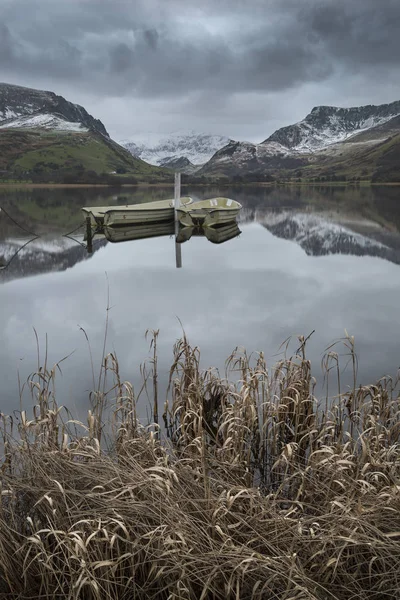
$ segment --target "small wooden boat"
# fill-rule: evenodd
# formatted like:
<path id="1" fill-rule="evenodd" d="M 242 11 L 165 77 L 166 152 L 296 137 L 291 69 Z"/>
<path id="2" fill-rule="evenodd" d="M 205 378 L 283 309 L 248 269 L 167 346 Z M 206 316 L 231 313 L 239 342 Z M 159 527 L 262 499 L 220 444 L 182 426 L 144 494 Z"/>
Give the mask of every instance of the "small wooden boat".
<path id="1" fill-rule="evenodd" d="M 90 216 L 91 222 L 93 226 L 100 225 L 114 226 L 146 222 L 174 221 L 174 199 L 168 199 L 159 201 L 138 204 L 118 206 L 86 207 L 81 208 L 85 217 Z M 193 202 L 191 197 L 182 197 L 180 200 L 181 205 L 185 206 Z"/>
<path id="2" fill-rule="evenodd" d="M 109 242 L 116 243 L 127 241 L 156 237 L 174 235 L 175 231 L 175 226 L 173 221 L 169 222 L 151 223 L 144 223 L 126 226 L 112 227 L 104 226 L 104 236 Z"/>
<path id="3" fill-rule="evenodd" d="M 177 209 L 177 215 L 182 225 L 189 226 L 200 224 L 207 226 L 213 226 L 231 222 L 235 220 L 242 207 L 240 203 L 232 199 L 221 197 L 217 197 L 193 203 L 189 205 L 182 206 Z"/>
<path id="4" fill-rule="evenodd" d="M 189 240 L 193 236 L 206 237 L 211 243 L 218 244 L 224 243 L 238 236 L 241 232 L 235 220 L 234 222 L 228 223 L 218 226 L 188 226 L 180 227 L 176 238 L 176 242 L 181 244 Z"/>

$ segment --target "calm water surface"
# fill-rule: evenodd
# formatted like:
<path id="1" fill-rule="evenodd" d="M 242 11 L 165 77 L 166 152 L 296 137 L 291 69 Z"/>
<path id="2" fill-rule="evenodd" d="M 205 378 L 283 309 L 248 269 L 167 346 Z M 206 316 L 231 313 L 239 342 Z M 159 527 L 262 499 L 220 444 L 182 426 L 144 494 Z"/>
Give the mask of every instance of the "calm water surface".
<path id="1" fill-rule="evenodd" d="M 217 246 L 203 237 L 193 237 L 181 246 L 182 268 L 177 269 L 173 235 L 114 244 L 95 238 L 92 256 L 82 247 L 81 206 L 133 202 L 171 197 L 173 189 L 134 190 L 84 189 L 41 189 L 18 191 L 0 190 L 0 266 L 7 267 L 0 270 L 0 411 L 8 413 L 19 408 L 18 376 L 22 384 L 37 367 L 36 328 L 42 359 L 48 339 L 48 362 L 52 364 L 69 355 L 57 380 L 58 401 L 72 408 L 86 408 L 93 383 L 88 346 L 82 328 L 90 340 L 96 373 L 100 365 L 108 313 L 106 351 L 118 354 L 122 379 L 139 382 L 139 366 L 149 355 L 144 331 L 159 328 L 159 365 L 161 382 L 166 383 L 174 343 L 181 335 L 180 320 L 190 341 L 201 348 L 203 367 L 222 366 L 233 349 L 239 345 L 250 351 L 263 350 L 270 364 L 276 361 L 281 343 L 290 336 L 313 334 L 309 342 L 309 356 L 314 362 L 314 374 L 320 378 L 320 363 L 325 347 L 348 332 L 355 337 L 359 360 L 358 382 L 369 383 L 386 374 L 396 376 L 400 361 L 400 188 L 243 188 L 183 189 L 183 193 L 201 199 L 221 194 L 238 200 L 244 205 L 240 218 L 241 235 Z M 143 398 L 141 413 L 146 417 L 147 405 Z M 41 236 L 24 246 L 32 238 L 27 231 Z M 30 397 L 25 388 L 23 402 L 28 403 Z M 73 231 L 75 241 L 62 235 Z"/>

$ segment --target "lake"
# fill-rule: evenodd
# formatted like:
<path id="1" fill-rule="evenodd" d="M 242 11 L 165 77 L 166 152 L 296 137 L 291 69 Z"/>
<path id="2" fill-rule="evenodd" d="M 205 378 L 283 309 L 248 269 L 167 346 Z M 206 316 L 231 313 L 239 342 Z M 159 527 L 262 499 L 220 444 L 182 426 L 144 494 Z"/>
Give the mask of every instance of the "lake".
<path id="1" fill-rule="evenodd" d="M 355 336 L 359 364 L 358 383 L 368 384 L 385 375 L 396 376 L 400 360 L 400 189 L 396 187 L 273 187 L 245 186 L 234 188 L 183 188 L 181 193 L 197 200 L 220 195 L 234 198 L 244 205 L 239 220 L 240 235 L 220 244 L 212 243 L 205 237 L 193 236 L 180 246 L 182 268 L 176 268 L 176 246 L 173 234 L 115 244 L 94 237 L 92 255 L 84 248 L 82 205 L 122 204 L 173 197 L 173 188 L 74 188 L 0 189 L 0 312 L 0 374 L 1 384 L 0 411 L 9 413 L 20 408 L 20 388 L 37 368 L 39 339 L 39 363 L 44 361 L 46 350 L 51 365 L 66 357 L 56 378 L 57 401 L 81 413 L 89 406 L 89 395 L 93 387 L 89 341 L 97 377 L 104 349 L 117 355 L 122 379 L 140 383 L 140 364 L 151 356 L 145 330 L 160 330 L 158 342 L 160 382 L 165 390 L 174 344 L 182 334 L 182 326 L 191 343 L 200 347 L 203 367 L 216 366 L 223 371 L 225 361 L 237 345 L 250 351 L 263 351 L 271 367 L 279 357 L 281 343 L 292 336 L 291 350 L 299 346 L 296 336 L 312 334 L 307 346 L 315 376 L 322 382 L 321 360 L 327 346 L 347 333 Z M 144 395 L 139 410 L 145 420 L 151 412 Z M 29 405 L 29 391 L 25 385 L 21 403 Z"/>

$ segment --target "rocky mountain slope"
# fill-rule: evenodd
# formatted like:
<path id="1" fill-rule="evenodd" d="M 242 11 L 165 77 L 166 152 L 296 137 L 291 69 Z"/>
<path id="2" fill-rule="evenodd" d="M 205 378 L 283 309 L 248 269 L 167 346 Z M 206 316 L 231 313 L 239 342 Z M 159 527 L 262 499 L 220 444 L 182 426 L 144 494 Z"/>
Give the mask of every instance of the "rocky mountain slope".
<path id="1" fill-rule="evenodd" d="M 279 143 L 259 144 L 255 144 L 248 142 L 236 142 L 232 141 L 216 153 L 195 175 L 214 176 L 224 175 L 230 177 L 262 173 L 274 173 L 283 169 L 294 169 L 302 167 L 308 164 L 308 158 L 291 152 Z"/>
<path id="2" fill-rule="evenodd" d="M 198 133 L 192 131 L 188 131 L 161 135 L 159 134 L 151 134 L 134 136 L 131 140 L 123 140 L 119 143 L 129 150 L 132 155 L 154 165 L 162 166 L 166 160 L 171 161 L 184 158 L 188 159 L 192 165 L 200 165 L 205 163 L 219 150 L 231 141 L 228 137 Z"/>
<path id="3" fill-rule="evenodd" d="M 400 132 L 400 101 L 379 106 L 367 106 L 347 109 L 332 107 L 315 107 L 305 119 L 297 124 L 279 129 L 262 143 L 256 144 L 241 142 L 232 143 L 218 151 L 197 173 L 206 176 L 247 176 L 251 174 L 267 174 L 292 178 L 356 178 L 371 179 L 382 176 L 400 181 L 400 139 L 396 139 Z M 396 157 L 399 165 L 396 170 Z"/>
<path id="4" fill-rule="evenodd" d="M 151 181 L 169 180 L 170 173 L 152 166 L 137 158 L 110 138 L 103 124 L 88 113 L 83 107 L 72 103 L 52 92 L 37 90 L 6 84 L 0 84 L 0 180 L 26 180 L 36 182 L 61 182 L 104 183 L 120 177 L 124 180 Z"/>
<path id="5" fill-rule="evenodd" d="M 366 106 L 349 108 L 341 108 L 329 106 L 317 106 L 299 123 L 279 129 L 263 142 L 263 144 L 278 143 L 292 151 L 303 153 L 308 153 L 323 149 L 332 144 L 343 141 L 358 133 L 381 125 L 400 114 L 400 100 L 389 104 L 374 106 L 370 105 Z"/>
<path id="6" fill-rule="evenodd" d="M 176 172 L 180 172 L 186 174 L 192 174 L 197 172 L 201 167 L 193 164 L 185 157 L 178 157 L 180 158 L 172 157 L 167 157 L 159 161 L 159 166 Z"/>
<path id="7" fill-rule="evenodd" d="M 4 83 L 0 83 L 0 127 L 23 127 L 42 126 L 50 126 L 53 117 L 59 128 L 64 124 L 71 123 L 109 137 L 106 129 L 101 121 L 91 116 L 82 106 L 72 103 L 50 91 L 43 91 Z"/>

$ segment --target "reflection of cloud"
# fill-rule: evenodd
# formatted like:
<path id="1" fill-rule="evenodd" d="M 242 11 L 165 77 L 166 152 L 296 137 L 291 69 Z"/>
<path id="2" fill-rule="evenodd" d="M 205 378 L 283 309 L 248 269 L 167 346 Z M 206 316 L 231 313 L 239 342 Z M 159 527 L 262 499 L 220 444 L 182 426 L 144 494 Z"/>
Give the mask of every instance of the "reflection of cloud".
<path id="1" fill-rule="evenodd" d="M 62 366 L 63 374 L 57 385 L 60 402 L 68 404 L 87 405 L 92 380 L 88 350 L 80 326 L 85 327 L 92 346 L 96 368 L 100 365 L 106 315 L 108 279 L 110 290 L 110 303 L 107 351 L 116 351 L 120 362 L 122 378 L 139 382 L 138 366 L 147 355 L 148 345 L 143 336 L 147 328 L 160 329 L 160 380 L 166 381 L 171 363 L 173 342 L 181 335 L 179 317 L 191 342 L 201 347 L 203 367 L 215 365 L 223 369 L 225 359 L 238 344 L 250 350 L 264 350 L 270 365 L 282 341 L 290 335 L 307 334 L 316 329 L 309 343 L 310 357 L 317 375 L 322 351 L 331 341 L 343 335 L 345 327 L 355 337 L 360 356 L 360 382 L 367 383 L 387 372 L 393 375 L 398 365 L 398 333 L 393 325 L 397 322 L 399 287 L 398 266 L 375 258 L 337 256 L 309 257 L 295 243 L 276 238 L 259 224 L 242 225 L 242 237 L 217 247 L 203 238 L 193 238 L 182 247 L 183 269 L 176 270 L 174 238 L 160 238 L 110 245 L 96 253 L 90 261 L 80 262 L 64 273 L 53 273 L 7 283 L 0 288 L 0 336 L 3 341 L 0 351 L 0 376 L 3 383 L 2 396 L 9 408 L 17 394 L 16 365 L 20 367 L 23 378 L 36 368 L 36 346 L 32 326 L 36 328 L 42 341 L 48 332 L 49 364 L 77 350 Z"/>

